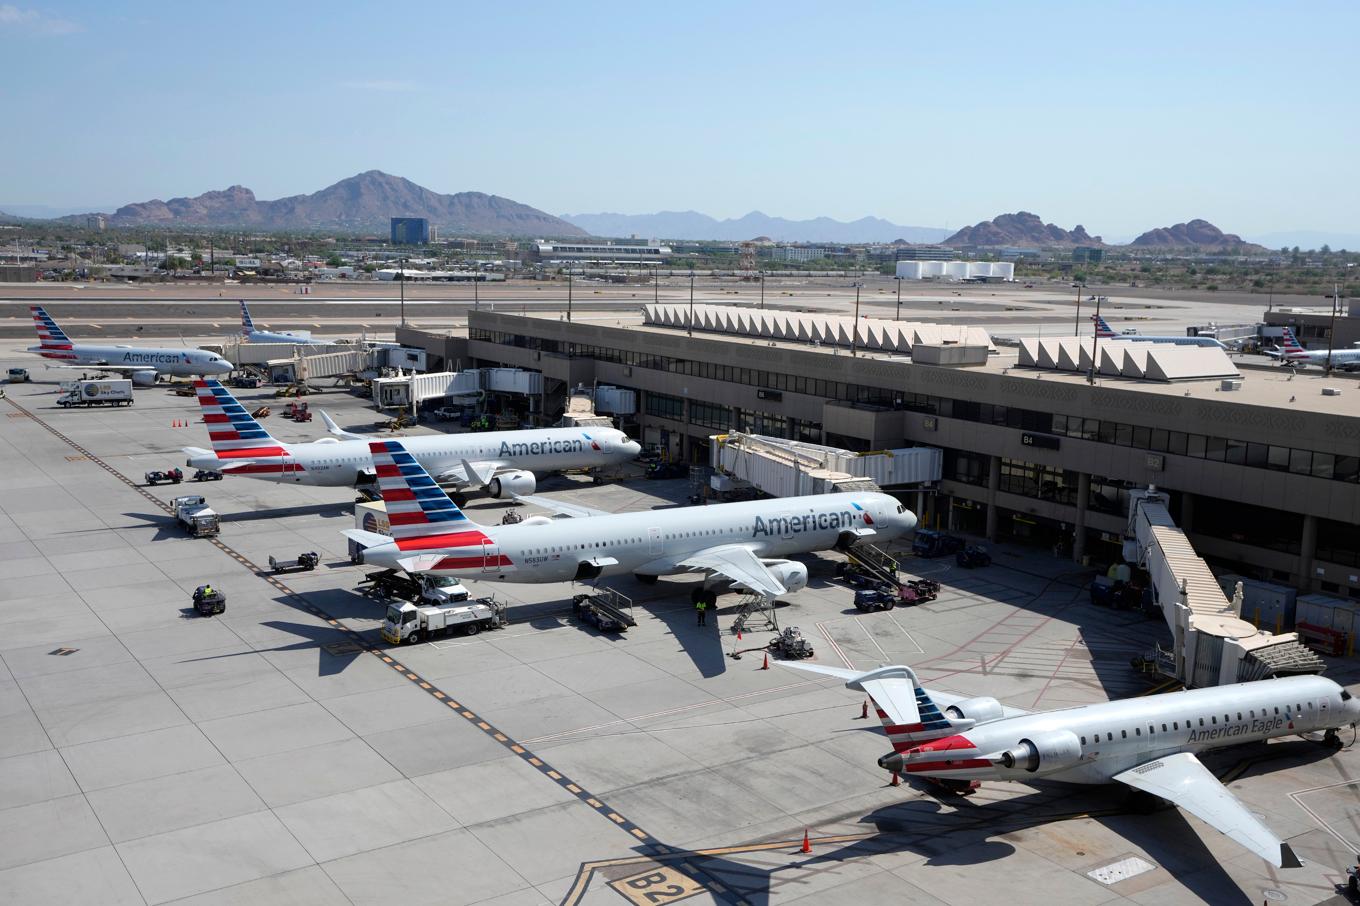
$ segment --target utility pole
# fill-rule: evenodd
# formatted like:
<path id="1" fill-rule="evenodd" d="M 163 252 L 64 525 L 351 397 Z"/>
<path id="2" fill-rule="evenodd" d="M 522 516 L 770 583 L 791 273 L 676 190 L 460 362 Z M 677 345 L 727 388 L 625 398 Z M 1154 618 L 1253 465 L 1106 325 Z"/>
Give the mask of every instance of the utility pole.
<path id="1" fill-rule="evenodd" d="M 895 278 L 897 285 L 896 314 L 895 319 L 900 322 L 901 290 L 903 277 L 897 275 Z"/>
<path id="2" fill-rule="evenodd" d="M 480 282 L 479 271 L 473 275 L 474 295 L 474 309 L 479 308 L 479 284 Z"/>
<path id="3" fill-rule="evenodd" d="M 1328 350 L 1325 373 L 1330 375 L 1332 368 L 1332 355 L 1335 339 L 1335 327 L 1337 315 L 1337 310 L 1339 306 L 1339 285 L 1334 283 L 1334 292 L 1328 340 Z"/>
<path id="4" fill-rule="evenodd" d="M 852 357 L 857 355 L 857 341 L 859 325 L 860 295 L 860 291 L 862 286 L 862 282 L 856 282 L 854 286 L 856 290 L 854 321 L 852 325 Z"/>
<path id="5" fill-rule="evenodd" d="M 654 265 L 654 303 L 659 303 L 659 265 Z"/>
<path id="6" fill-rule="evenodd" d="M 1078 283 L 1076 285 L 1076 316 L 1074 328 L 1074 336 L 1079 336 L 1080 332 L 1080 325 L 1081 321 L 1080 314 L 1082 292 L 1086 285 Z M 1096 303 L 1099 307 L 1099 302 Z"/>
<path id="7" fill-rule="evenodd" d="M 693 272 L 691 272 L 690 279 L 690 296 L 689 307 L 688 330 L 688 336 L 693 337 L 694 311 L 694 282 L 695 278 Z"/>
<path id="8" fill-rule="evenodd" d="M 759 275 L 760 287 L 760 299 L 759 308 L 764 309 L 765 285 L 765 278 L 763 273 Z"/>
<path id="9" fill-rule="evenodd" d="M 1093 330 L 1093 336 L 1091 362 L 1091 367 L 1088 373 L 1088 384 L 1094 385 L 1095 380 L 1094 375 L 1098 365 L 1097 352 L 1097 345 L 1099 337 L 1099 330 Z M 1100 305 L 1101 297 L 1097 295 L 1096 319 L 1098 320 L 1100 315 Z"/>
<path id="10" fill-rule="evenodd" d="M 406 327 L 406 322 L 404 312 L 404 286 L 405 282 L 404 269 L 406 259 L 404 256 L 399 258 L 400 298 L 400 323 L 402 327 Z"/>
<path id="11" fill-rule="evenodd" d="M 573 276 L 569 271 L 568 276 L 568 291 L 567 321 L 570 323 L 572 320 L 572 302 Z"/>

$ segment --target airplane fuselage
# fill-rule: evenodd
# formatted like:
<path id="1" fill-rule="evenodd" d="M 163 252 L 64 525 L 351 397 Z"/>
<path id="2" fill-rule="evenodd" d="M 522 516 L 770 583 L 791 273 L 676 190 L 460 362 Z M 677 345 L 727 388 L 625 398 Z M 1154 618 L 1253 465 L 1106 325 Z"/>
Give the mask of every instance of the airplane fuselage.
<path id="1" fill-rule="evenodd" d="M 256 330 L 244 334 L 243 339 L 250 343 L 274 343 L 298 345 L 332 345 L 330 341 L 305 337 L 284 333 Z"/>
<path id="2" fill-rule="evenodd" d="M 842 493 L 563 519 L 535 517 L 513 526 L 478 527 L 449 538 L 418 539 L 400 550 L 392 543 L 365 550 L 365 562 L 393 565 L 412 554 L 443 553 L 442 558 L 425 571 L 437 574 L 516 583 L 552 583 L 575 579 L 582 563 L 596 562 L 600 577 L 630 573 L 665 574 L 688 555 L 727 545 L 745 546 L 759 557 L 771 559 L 832 548 L 848 534 L 868 529 L 875 544 L 908 533 L 916 523 L 891 496 L 880 493 Z"/>
<path id="3" fill-rule="evenodd" d="M 232 370 L 231 364 L 214 353 L 196 349 L 118 346 L 75 343 L 64 349 L 40 346 L 28 347 L 26 351 L 68 365 L 97 367 L 108 366 L 123 370 L 143 370 L 176 377 L 223 374 Z"/>
<path id="4" fill-rule="evenodd" d="M 464 459 L 472 463 L 495 462 L 504 467 L 540 473 L 569 469 L 592 468 L 629 461 L 637 455 L 638 446 L 617 429 L 604 428 L 584 431 L 578 428 L 563 428 L 447 435 L 403 437 L 403 446 L 435 477 L 460 467 Z M 208 450 L 189 458 L 188 465 L 195 468 L 228 468 L 229 474 L 297 484 L 330 487 L 354 486 L 361 473 L 372 474 L 373 462 L 368 440 L 335 440 L 328 438 L 316 442 L 271 446 L 262 452 L 242 451 L 242 458 L 250 464 L 232 467 L 231 458 Z"/>
<path id="5" fill-rule="evenodd" d="M 987 721 L 955 735 L 922 743 L 902 753 L 901 770 L 909 775 L 966 780 L 1029 780 L 1040 776 L 1073 783 L 1107 783 L 1117 774 L 1161 757 L 1183 752 L 1196 753 L 1210 749 L 1335 728 L 1354 722 L 1360 712 L 1360 701 L 1348 697 L 1336 682 L 1317 676 L 1297 676 L 1143 697 Z M 1008 751 L 1026 755 L 1026 741 L 1038 749 L 1037 764 L 1016 756 L 1011 767 L 995 756 Z"/>

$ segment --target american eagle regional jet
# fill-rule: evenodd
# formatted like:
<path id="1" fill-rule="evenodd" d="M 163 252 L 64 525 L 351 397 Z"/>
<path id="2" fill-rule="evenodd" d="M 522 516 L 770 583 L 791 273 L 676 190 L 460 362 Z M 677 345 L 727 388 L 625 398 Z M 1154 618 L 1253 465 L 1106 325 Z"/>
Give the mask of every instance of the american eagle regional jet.
<path id="1" fill-rule="evenodd" d="M 598 467 L 632 460 L 640 451 L 640 445 L 615 428 L 592 428 L 585 430 L 576 427 L 410 437 L 403 442 L 442 482 L 462 488 L 481 488 L 497 499 L 534 491 L 536 484 L 535 472 Z M 274 438 L 218 381 L 204 380 L 194 382 L 213 449 L 186 446 L 187 466 L 280 482 L 333 487 L 352 486 L 375 470 L 368 437 L 342 431 L 322 412 L 328 424 L 346 439 L 327 437 L 308 443 L 285 443 Z"/>
<path id="2" fill-rule="evenodd" d="M 550 583 L 632 573 L 645 580 L 680 573 L 705 573 L 705 586 L 694 590 L 694 596 L 717 597 L 709 584 L 730 579 L 737 587 L 772 598 L 807 585 L 808 568 L 787 556 L 850 545 L 864 538 L 887 541 L 914 530 L 917 518 L 894 498 L 882 493 L 841 493 L 715 505 L 612 514 L 542 498 L 516 495 L 517 499 L 552 509 L 571 518 L 555 519 L 539 515 L 514 525 L 480 526 L 470 520 L 427 473 L 407 447 L 408 441 L 373 441 L 371 450 L 391 529 L 391 537 L 353 528 L 343 533 L 364 549 L 364 562 L 420 573 L 459 576 L 508 583 Z"/>
<path id="3" fill-rule="evenodd" d="M 26 351 L 63 363 L 53 367 L 68 368 L 91 368 L 124 374 L 141 387 L 154 384 L 158 374 L 182 377 L 222 374 L 233 371 L 234 365 L 221 356 L 208 350 L 166 347 L 138 347 L 123 345 L 97 345 L 74 342 L 41 306 L 30 306 L 39 340 L 39 346 L 28 347 Z"/>
<path id="4" fill-rule="evenodd" d="M 893 750 L 879 759 L 879 766 L 895 773 L 945 781 L 1004 780 L 1027 782 L 1039 778 L 1082 784 L 1120 783 L 1170 801 L 1279 868 L 1301 867 L 1291 848 L 1234 796 L 1196 757 L 1196 752 L 1320 730 L 1332 741 L 1340 728 L 1360 722 L 1360 701 L 1335 682 L 1318 676 L 1296 676 L 1169 693 L 1042 712 L 1029 712 L 1003 705 L 992 697 L 968 697 L 922 688 L 913 670 L 905 666 L 888 666 L 866 672 L 819 665 L 781 662 L 781 666 L 835 677 L 873 700 Z"/>
<path id="5" fill-rule="evenodd" d="M 331 345 L 331 341 L 313 338 L 305 334 L 296 334 L 285 331 L 272 331 L 260 330 L 256 328 L 245 300 L 239 300 L 241 310 L 242 328 L 242 337 L 246 342 L 257 343 L 280 343 L 296 345 Z"/>

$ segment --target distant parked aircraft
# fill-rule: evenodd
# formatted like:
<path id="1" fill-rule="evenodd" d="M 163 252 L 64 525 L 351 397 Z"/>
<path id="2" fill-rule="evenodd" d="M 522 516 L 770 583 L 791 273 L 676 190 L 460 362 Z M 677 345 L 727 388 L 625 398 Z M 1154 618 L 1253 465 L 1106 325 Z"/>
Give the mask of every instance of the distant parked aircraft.
<path id="1" fill-rule="evenodd" d="M 53 367 L 70 368 L 94 368 L 123 374 L 139 385 L 152 385 L 158 375 L 185 377 L 224 374 L 233 370 L 233 364 L 216 353 L 199 349 L 160 347 L 138 347 L 123 345 L 94 345 L 74 342 L 41 306 L 30 306 L 39 339 L 39 346 L 28 347 L 26 351 L 63 363 Z"/>
<path id="2" fill-rule="evenodd" d="M 1116 333 L 1102 317 L 1093 315 L 1092 320 L 1095 324 L 1095 335 L 1101 339 L 1108 339 L 1125 341 L 1146 342 L 1207 347 L 1214 347 L 1226 350 L 1226 346 L 1216 338 L 1203 336 L 1145 335 L 1134 333 Z"/>

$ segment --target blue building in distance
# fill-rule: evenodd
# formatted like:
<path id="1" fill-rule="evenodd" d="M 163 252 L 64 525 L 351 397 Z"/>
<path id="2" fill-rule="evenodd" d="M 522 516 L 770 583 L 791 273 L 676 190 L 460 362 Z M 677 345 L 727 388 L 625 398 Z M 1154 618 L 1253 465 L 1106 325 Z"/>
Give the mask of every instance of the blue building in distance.
<path id="1" fill-rule="evenodd" d="M 429 222 L 427 218 L 405 217 L 395 217 L 390 219 L 390 242 L 395 245 L 404 244 L 408 245 L 427 244 L 430 240 Z"/>

